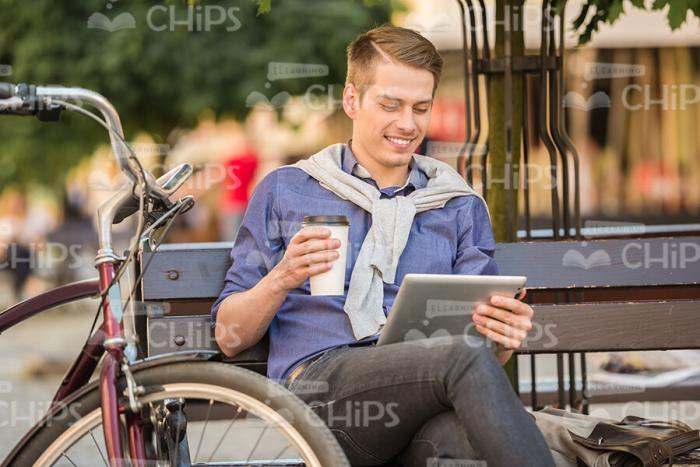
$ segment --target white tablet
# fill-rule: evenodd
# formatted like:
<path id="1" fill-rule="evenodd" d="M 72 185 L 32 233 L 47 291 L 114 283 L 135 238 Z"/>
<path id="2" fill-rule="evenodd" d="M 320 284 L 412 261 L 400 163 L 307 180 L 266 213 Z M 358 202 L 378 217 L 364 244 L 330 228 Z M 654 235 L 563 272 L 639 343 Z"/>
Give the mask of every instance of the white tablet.
<path id="1" fill-rule="evenodd" d="M 499 295 L 517 297 L 527 278 L 522 276 L 454 275 L 430 274 L 408 274 L 404 277 L 386 323 L 383 327 L 377 344 L 382 345 L 425 338 L 467 334 L 473 335 L 480 334 L 475 330 L 471 315 L 477 304 L 486 302 L 490 295 Z"/>

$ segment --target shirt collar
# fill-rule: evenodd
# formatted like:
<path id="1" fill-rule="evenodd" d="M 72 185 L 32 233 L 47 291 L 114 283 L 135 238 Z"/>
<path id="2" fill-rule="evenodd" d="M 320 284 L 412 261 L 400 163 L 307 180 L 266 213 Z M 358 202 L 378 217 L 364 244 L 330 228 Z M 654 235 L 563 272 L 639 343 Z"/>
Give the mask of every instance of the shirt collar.
<path id="1" fill-rule="evenodd" d="M 351 174 L 364 179 L 371 178 L 370 174 L 364 167 L 360 165 L 350 147 L 350 141 L 345 145 L 342 160 L 342 170 L 347 173 Z M 410 186 L 414 189 L 422 188 L 427 185 L 427 177 L 418 167 L 413 157 L 409 165 L 409 175 L 405 184 L 394 191 L 396 192 L 400 191 Z"/>

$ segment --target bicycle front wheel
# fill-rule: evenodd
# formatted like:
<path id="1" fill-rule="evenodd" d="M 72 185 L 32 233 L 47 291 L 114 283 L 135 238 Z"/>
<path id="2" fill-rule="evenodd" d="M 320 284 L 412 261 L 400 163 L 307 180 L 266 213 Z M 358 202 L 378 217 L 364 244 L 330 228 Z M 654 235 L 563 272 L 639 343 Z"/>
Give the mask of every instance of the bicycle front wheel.
<path id="1" fill-rule="evenodd" d="M 201 465 L 232 466 L 260 466 L 301 465 L 315 467 L 350 466 L 339 444 L 320 418 L 295 395 L 268 379 L 250 371 L 219 362 L 184 362 L 143 369 L 134 373 L 134 381 L 144 389 L 138 398 L 141 405 L 140 417 L 144 427 L 147 466 Z M 48 418 L 10 462 L 14 466 L 87 466 L 110 465 L 103 439 L 99 389 L 95 388 L 81 396 L 67 400 L 63 410 Z M 120 414 L 129 413 L 125 379 L 119 380 Z M 129 465 L 132 459 L 125 459 L 124 464 Z M 121 420 L 124 425 L 126 415 L 121 415 Z"/>

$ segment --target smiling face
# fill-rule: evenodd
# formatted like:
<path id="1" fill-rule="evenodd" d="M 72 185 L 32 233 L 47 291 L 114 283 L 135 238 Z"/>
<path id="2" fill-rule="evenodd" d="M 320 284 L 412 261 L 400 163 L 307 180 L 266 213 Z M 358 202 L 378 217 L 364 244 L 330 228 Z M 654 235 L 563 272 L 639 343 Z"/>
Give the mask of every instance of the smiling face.
<path id="1" fill-rule="evenodd" d="M 343 95 L 343 104 L 345 112 L 353 121 L 352 149 L 361 165 L 369 171 L 380 185 L 390 183 L 402 184 L 408 172 L 408 166 L 415 151 L 425 135 L 429 124 L 435 82 L 431 72 L 392 61 L 378 60 L 374 67 L 373 78 L 362 94 L 352 83 L 346 84 Z"/>

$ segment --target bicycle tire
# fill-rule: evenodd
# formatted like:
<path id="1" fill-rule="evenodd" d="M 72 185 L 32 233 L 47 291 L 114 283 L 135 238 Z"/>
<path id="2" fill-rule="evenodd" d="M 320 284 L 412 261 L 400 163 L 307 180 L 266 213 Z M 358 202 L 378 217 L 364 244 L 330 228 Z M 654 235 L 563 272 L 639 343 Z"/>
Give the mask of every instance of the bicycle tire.
<path id="1" fill-rule="evenodd" d="M 139 399 L 148 399 L 148 394 L 155 395 L 165 391 L 173 398 L 178 397 L 177 388 L 213 387 L 227 394 L 237 393 L 257 401 L 283 417 L 306 443 L 318 460 L 320 467 L 350 467 L 345 454 L 332 433 L 319 417 L 299 398 L 283 387 L 262 376 L 251 371 L 220 362 L 184 362 L 167 364 L 136 371 L 133 375 L 137 385 L 144 387 L 146 391 Z M 48 465 L 40 461 L 46 454 L 60 450 L 62 446 L 54 444 L 71 436 L 72 431 L 79 430 L 81 419 L 101 417 L 99 387 L 93 383 L 94 387 L 89 391 L 77 397 L 67 399 L 65 404 L 71 416 L 63 416 L 48 423 L 46 419 L 41 422 L 41 426 L 7 465 L 20 467 Z M 118 382 L 118 394 L 127 386 L 123 375 Z M 83 437 L 91 430 L 86 428 Z"/>

